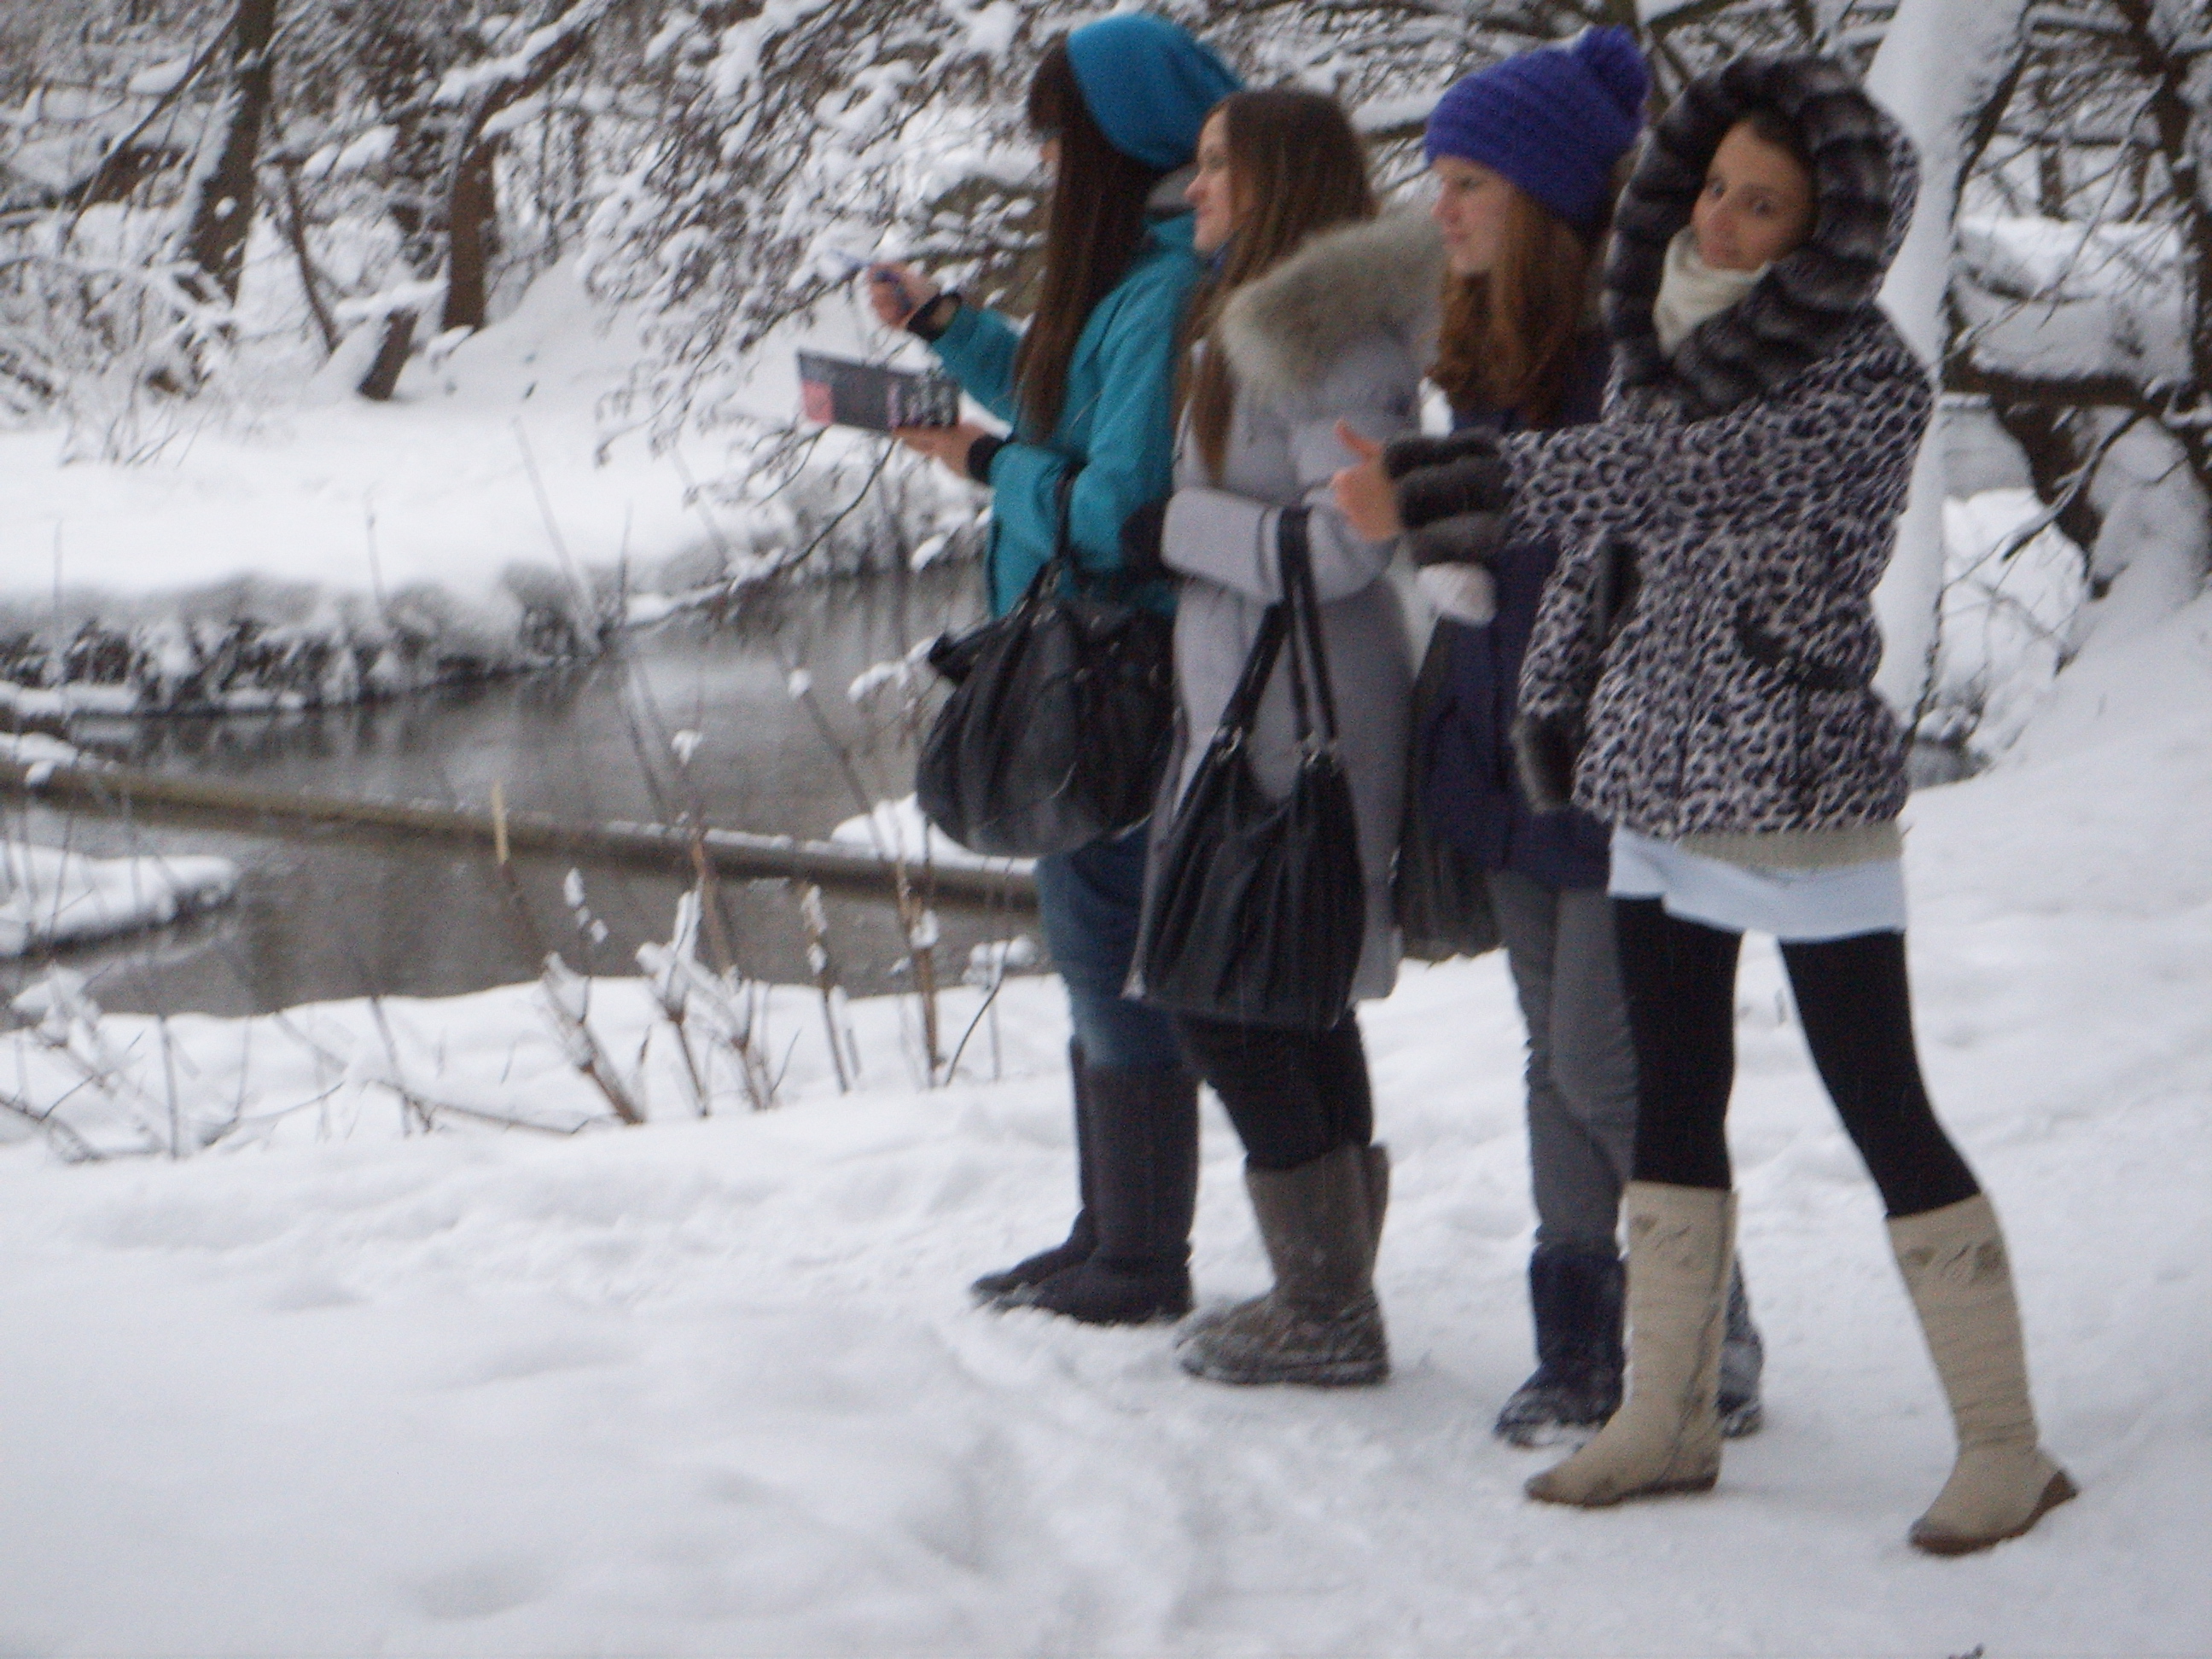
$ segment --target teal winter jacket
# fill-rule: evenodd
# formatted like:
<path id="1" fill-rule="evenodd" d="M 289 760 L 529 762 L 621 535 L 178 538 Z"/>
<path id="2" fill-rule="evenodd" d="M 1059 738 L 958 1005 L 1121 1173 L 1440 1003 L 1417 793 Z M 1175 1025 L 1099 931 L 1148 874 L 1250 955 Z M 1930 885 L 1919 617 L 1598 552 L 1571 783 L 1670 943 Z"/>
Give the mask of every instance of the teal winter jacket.
<path id="1" fill-rule="evenodd" d="M 1072 556 L 1085 576 L 1107 576 L 1121 568 L 1120 532 L 1130 514 L 1171 492 L 1174 447 L 1173 403 L 1177 337 L 1186 299 L 1203 270 L 1192 246 L 1193 217 L 1187 212 L 1154 220 L 1134 263 L 1091 312 L 1071 359 L 1062 409 L 1048 442 L 1012 441 L 999 450 L 989 466 L 994 517 L 987 567 L 993 614 L 1010 610 L 1054 550 L 1060 481 L 1071 464 L 1081 467 L 1068 496 Z M 985 408 L 1020 430 L 1013 368 L 1019 333 L 998 313 L 963 304 L 933 345 L 946 370 Z M 1172 610 L 1172 587 L 1156 581 L 1133 596 L 1163 611 Z"/>

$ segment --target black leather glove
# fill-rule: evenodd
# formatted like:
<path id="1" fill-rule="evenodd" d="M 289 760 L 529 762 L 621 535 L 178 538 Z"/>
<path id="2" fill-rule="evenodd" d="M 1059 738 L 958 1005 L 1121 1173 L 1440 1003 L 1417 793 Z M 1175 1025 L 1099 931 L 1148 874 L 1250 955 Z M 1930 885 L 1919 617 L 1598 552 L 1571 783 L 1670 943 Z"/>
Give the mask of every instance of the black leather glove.
<path id="1" fill-rule="evenodd" d="M 1473 563 L 1488 568 L 1505 543 L 1507 525 L 1504 514 L 1493 512 L 1461 514 L 1412 529 L 1407 544 L 1415 566 L 1423 567 L 1442 563 Z"/>
<path id="2" fill-rule="evenodd" d="M 1532 808 L 1540 814 L 1564 811 L 1571 805 L 1577 759 L 1582 745 L 1581 735 L 1572 724 L 1559 718 L 1523 715 L 1516 718 L 1509 732 L 1518 778 Z"/>
<path id="3" fill-rule="evenodd" d="M 1164 527 L 1170 501 L 1165 497 L 1137 508 L 1124 521 L 1119 538 L 1122 574 L 1132 584 L 1167 578 L 1171 574 L 1164 565 L 1163 556 Z"/>

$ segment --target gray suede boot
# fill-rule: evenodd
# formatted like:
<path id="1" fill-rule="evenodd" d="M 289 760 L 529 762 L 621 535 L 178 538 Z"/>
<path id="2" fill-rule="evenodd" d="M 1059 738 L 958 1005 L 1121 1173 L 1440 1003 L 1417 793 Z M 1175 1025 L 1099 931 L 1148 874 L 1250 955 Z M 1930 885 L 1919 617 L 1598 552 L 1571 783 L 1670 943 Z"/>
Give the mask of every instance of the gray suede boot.
<path id="1" fill-rule="evenodd" d="M 1376 1164 L 1367 1149 L 1346 1145 L 1294 1170 L 1279 1172 L 1247 1167 L 1246 1178 L 1259 1228 L 1277 1279 L 1272 1291 L 1190 1326 L 1178 1343 L 1180 1364 L 1195 1375 L 1239 1384 L 1291 1382 L 1326 1387 L 1376 1383 L 1388 1376 L 1387 1334 L 1372 1286 L 1372 1267 L 1381 1219 L 1371 1210 Z"/>
<path id="2" fill-rule="evenodd" d="M 1390 1188 L 1391 1169 L 1387 1146 L 1377 1144 L 1360 1148 L 1371 1238 L 1375 1249 L 1378 1253 Z"/>
<path id="3" fill-rule="evenodd" d="M 1570 1459 L 1527 1482 L 1526 1493 L 1541 1501 L 1600 1508 L 1633 1496 L 1706 1491 L 1717 1482 L 1723 1447 L 1716 1403 L 1735 1221 L 1735 1197 L 1730 1192 L 1632 1181 L 1623 1192 L 1629 1247 L 1626 1289 L 1629 1378 L 1627 1400 L 1597 1436 Z"/>
<path id="4" fill-rule="evenodd" d="M 1909 1531 L 1910 1542 L 1922 1550 L 1947 1556 L 1972 1553 L 2027 1532 L 2048 1510 L 2078 1495 L 2072 1480 L 2041 1449 L 2026 1371 L 2022 1336 L 2006 1248 L 1997 1218 L 1985 1195 L 1888 1223 L 1892 1244 L 1952 1411 L 1958 1443 L 1955 1467 L 1935 1502 Z"/>

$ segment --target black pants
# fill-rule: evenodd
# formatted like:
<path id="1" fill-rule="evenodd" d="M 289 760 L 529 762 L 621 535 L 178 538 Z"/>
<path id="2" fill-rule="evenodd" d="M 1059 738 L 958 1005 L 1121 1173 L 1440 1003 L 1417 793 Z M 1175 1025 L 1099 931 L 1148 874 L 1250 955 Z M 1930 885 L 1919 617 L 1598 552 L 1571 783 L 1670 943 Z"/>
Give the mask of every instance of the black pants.
<path id="1" fill-rule="evenodd" d="M 1979 1190 L 1973 1176 L 1934 1115 L 1918 1067 L 1912 1030 L 1903 933 L 1885 932 L 1819 943 L 1784 943 L 1781 951 L 1815 1067 L 1893 1218 L 1917 1214 L 1972 1197 Z M 1638 1180 L 1717 1189 L 1732 1185 L 1724 1124 L 1734 1073 L 1735 984 L 1741 935 L 1668 915 L 1656 898 L 1614 901 L 1620 965 L 1638 1063 L 1639 1107 L 1633 1169 Z"/>
<path id="2" fill-rule="evenodd" d="M 1373 1133 L 1372 1099 L 1365 1057 L 1356 1018 L 1351 1015 L 1330 1032 L 1316 1034 L 1176 1014 L 1174 1023 L 1186 1056 L 1221 1098 L 1254 1167 L 1273 1170 L 1294 1170 L 1346 1144 L 1365 1147 Z"/>

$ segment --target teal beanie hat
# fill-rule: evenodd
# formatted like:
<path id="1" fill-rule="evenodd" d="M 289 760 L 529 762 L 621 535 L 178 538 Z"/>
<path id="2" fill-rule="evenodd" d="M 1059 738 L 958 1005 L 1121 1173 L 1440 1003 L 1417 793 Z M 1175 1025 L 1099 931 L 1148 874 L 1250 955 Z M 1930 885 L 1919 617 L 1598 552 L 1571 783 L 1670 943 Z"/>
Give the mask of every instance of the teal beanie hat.
<path id="1" fill-rule="evenodd" d="M 1067 35 L 1066 48 L 1085 106 L 1115 149 L 1161 172 L 1171 172 L 1190 162 L 1206 115 L 1221 99 L 1239 89 L 1241 82 L 1212 52 L 1180 27 L 1156 15 L 1124 13 L 1080 27 Z"/>

